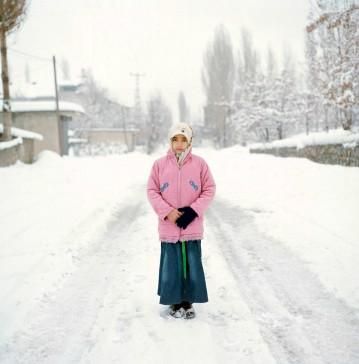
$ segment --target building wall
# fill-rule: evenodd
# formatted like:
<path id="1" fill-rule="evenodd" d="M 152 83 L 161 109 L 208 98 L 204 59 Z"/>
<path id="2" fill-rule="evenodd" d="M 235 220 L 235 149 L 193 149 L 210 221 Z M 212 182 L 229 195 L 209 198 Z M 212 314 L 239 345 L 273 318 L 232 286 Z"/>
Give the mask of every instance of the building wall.
<path id="1" fill-rule="evenodd" d="M 26 113 L 13 113 L 13 126 L 38 133 L 42 135 L 44 139 L 42 141 L 34 140 L 34 154 L 36 155 L 43 150 L 51 150 L 61 155 L 60 151 L 59 130 L 55 112 L 28 112 Z"/>

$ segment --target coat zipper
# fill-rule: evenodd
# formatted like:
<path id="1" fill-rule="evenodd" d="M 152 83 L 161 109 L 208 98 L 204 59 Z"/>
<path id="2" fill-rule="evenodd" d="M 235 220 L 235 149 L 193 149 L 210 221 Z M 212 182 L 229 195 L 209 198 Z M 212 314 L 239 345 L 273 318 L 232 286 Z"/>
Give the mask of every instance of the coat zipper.
<path id="1" fill-rule="evenodd" d="M 179 165 L 178 178 L 178 207 L 181 207 L 180 202 L 181 204 L 181 168 Z M 181 232 L 181 228 L 179 228 L 180 230 L 180 234 Z"/>

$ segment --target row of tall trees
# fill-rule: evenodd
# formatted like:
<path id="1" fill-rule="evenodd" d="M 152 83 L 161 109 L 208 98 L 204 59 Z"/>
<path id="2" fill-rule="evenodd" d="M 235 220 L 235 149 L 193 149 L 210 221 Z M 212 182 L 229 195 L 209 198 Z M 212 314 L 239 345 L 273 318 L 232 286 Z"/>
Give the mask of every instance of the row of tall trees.
<path id="1" fill-rule="evenodd" d="M 301 102 L 301 96 L 297 86 L 295 62 L 289 48 L 284 51 L 282 68 L 279 72 L 279 67 L 272 50 L 268 48 L 265 71 L 263 71 L 262 64 L 258 51 L 254 48 L 251 33 L 243 28 L 241 35 L 241 47 L 237 52 L 235 57 L 229 33 L 222 24 L 216 29 L 214 38 L 208 45 L 204 55 L 202 78 L 203 84 L 207 99 L 206 112 L 206 124 L 212 131 L 219 146 L 225 146 L 233 143 L 257 140 L 266 140 L 283 137 L 284 133 L 290 133 L 297 129 L 301 120 L 301 115 L 298 111 L 298 106 Z"/>
<path id="2" fill-rule="evenodd" d="M 299 69 L 289 47 L 284 49 L 280 67 L 272 49 L 268 49 L 266 57 L 263 62 L 253 44 L 252 35 L 243 28 L 241 36 L 241 46 L 238 51 L 234 51 L 229 33 L 223 25 L 216 28 L 213 40 L 208 43 L 203 60 L 202 80 L 207 101 L 205 109 L 205 121 L 218 145 L 223 146 L 238 142 L 243 143 L 250 141 L 266 141 L 283 138 L 296 133 L 325 130 L 341 127 L 348 130 L 352 128 L 354 120 L 358 118 L 358 89 L 359 11 L 355 1 L 344 2 L 319 0 L 313 1 L 306 34 L 306 52 L 307 66 L 306 70 Z M 324 6 L 330 2 L 330 6 Z"/>

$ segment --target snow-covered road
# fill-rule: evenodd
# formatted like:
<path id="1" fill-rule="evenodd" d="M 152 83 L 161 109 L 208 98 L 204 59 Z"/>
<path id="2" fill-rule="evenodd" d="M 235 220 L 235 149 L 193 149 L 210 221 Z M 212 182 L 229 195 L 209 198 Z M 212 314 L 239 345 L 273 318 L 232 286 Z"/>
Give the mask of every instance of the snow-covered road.
<path id="1" fill-rule="evenodd" d="M 273 237 L 273 229 L 267 230 L 257 223 L 273 219 L 274 212 L 259 204 L 230 201 L 220 181 L 217 197 L 208 212 L 202 249 L 210 302 L 196 306 L 197 318 L 191 321 L 169 318 L 165 313 L 165 307 L 159 305 L 156 293 L 160 247 L 156 234 L 156 217 L 146 201 L 144 181 L 152 161 L 139 155 L 121 159 L 106 160 L 67 160 L 58 172 L 68 184 L 57 183 L 53 190 L 43 190 L 53 180 L 60 181 L 53 169 L 49 175 L 44 171 L 42 178 L 30 180 L 31 191 L 37 191 L 23 212 L 29 219 L 11 225 L 11 216 L 6 212 L 18 210 L 23 204 L 8 204 L 0 211 L 8 226 L 3 225 L 0 277 L 1 286 L 0 319 L 0 363 L 10 364 L 17 363 L 35 364 L 44 363 L 204 363 L 309 364 L 359 364 L 359 308 L 354 304 L 358 296 L 348 297 L 344 294 L 357 285 L 343 268 L 340 272 L 337 268 L 345 262 L 349 272 L 356 272 L 355 258 L 358 254 L 355 245 L 350 245 L 350 231 L 345 246 L 326 242 L 322 239 L 316 240 L 318 244 L 304 254 L 290 238 L 282 240 Z M 250 174 L 249 182 L 254 180 L 246 163 L 252 163 L 254 157 L 235 155 L 242 169 L 241 182 Z M 324 245 L 329 258 L 337 251 L 336 267 L 317 257 Z M 290 173 L 283 160 L 273 158 L 271 168 L 280 163 L 284 175 Z M 131 173 L 134 163 L 139 163 L 146 169 L 146 173 Z M 15 182 L 9 177 L 16 169 L 10 169 L 0 177 L 8 177 L 9 184 Z M 295 227 L 298 232 L 308 225 L 298 220 Z M 359 174 L 353 169 L 351 173 L 353 187 Z M 33 168 L 16 167 L 26 176 Z M 66 197 L 66 208 L 62 204 L 64 190 L 73 198 Z M 98 168 L 103 168 L 101 176 L 94 183 Z M 99 193 L 94 204 L 89 202 L 94 193 Z M 41 224 L 50 226 L 49 231 L 41 230 Z M 348 211 L 351 202 L 342 198 Z M 78 205 L 81 201 L 88 201 L 86 208 Z M 30 207 L 35 205 L 33 215 L 30 219 Z M 56 207 L 55 212 L 48 210 L 49 205 Z M 290 194 L 299 194 L 298 190 L 290 190 Z M 218 175 L 219 162 L 214 168 Z M 309 170 L 305 162 L 302 170 Z M 343 229 L 339 233 L 343 236 L 347 230 Z M 31 235 L 31 230 L 42 232 Z M 122 173 L 113 172 L 119 167 Z M 330 166 L 323 171 L 330 173 Z M 344 209 L 338 201 L 338 209 Z M 348 260 L 348 251 L 353 258 Z M 119 186 L 122 192 L 116 193 Z"/>
<path id="2" fill-rule="evenodd" d="M 358 311 L 351 308 L 328 291 L 308 268 L 307 264 L 282 244 L 258 232 L 253 220 L 253 214 L 262 213 L 258 211 L 244 211 L 238 208 L 230 208 L 224 203 L 217 202 L 210 211 L 209 216 L 210 225 L 214 227 L 211 234 L 217 238 L 220 253 L 224 256 L 227 266 L 236 282 L 236 288 L 240 293 L 241 299 L 250 311 L 248 316 L 258 328 L 262 338 L 276 363 L 306 363 L 310 364 L 329 363 L 359 363 L 359 326 Z"/>
<path id="3" fill-rule="evenodd" d="M 151 236 L 143 236 L 143 225 L 152 224 L 152 213 L 142 199 L 144 186 L 138 186 L 129 197 L 130 205 L 117 205 L 102 235 L 73 251 L 75 268 L 65 276 L 59 288 L 42 296 L 37 305 L 29 312 L 22 326 L 0 350 L 0 363 L 200 363 L 205 358 L 207 363 L 322 363 L 359 363 L 359 321 L 356 312 L 327 291 L 301 260 L 282 245 L 258 232 L 253 220 L 255 212 L 231 208 L 218 199 L 210 209 L 207 222 L 208 239 L 204 241 L 203 252 L 211 303 L 197 306 L 198 318 L 190 322 L 166 317 L 164 308 L 157 304 L 155 295 L 159 246 L 154 243 Z"/>

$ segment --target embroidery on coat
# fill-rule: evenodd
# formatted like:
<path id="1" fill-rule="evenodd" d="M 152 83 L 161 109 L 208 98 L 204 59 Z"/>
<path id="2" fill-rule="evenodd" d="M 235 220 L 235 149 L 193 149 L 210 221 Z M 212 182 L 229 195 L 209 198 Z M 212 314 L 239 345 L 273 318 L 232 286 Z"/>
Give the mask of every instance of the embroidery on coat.
<path id="1" fill-rule="evenodd" d="M 191 179 L 189 182 L 193 189 L 196 191 L 198 190 L 198 185 L 195 185 L 197 184 L 193 181 Z"/>
<path id="2" fill-rule="evenodd" d="M 167 189 L 169 185 L 168 182 L 166 182 L 160 187 L 160 191 L 162 192 L 166 191 L 164 190 Z"/>

